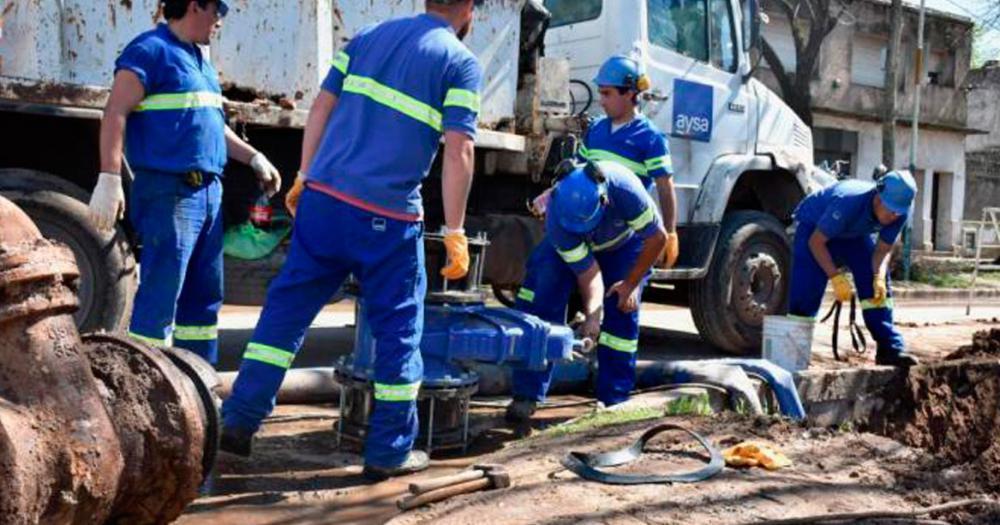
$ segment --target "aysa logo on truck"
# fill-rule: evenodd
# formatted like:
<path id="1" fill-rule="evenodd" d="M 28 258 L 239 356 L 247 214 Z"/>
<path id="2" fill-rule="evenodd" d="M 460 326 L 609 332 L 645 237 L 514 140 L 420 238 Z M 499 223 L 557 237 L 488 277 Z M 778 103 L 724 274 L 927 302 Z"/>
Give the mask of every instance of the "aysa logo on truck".
<path id="1" fill-rule="evenodd" d="M 712 133 L 713 87 L 680 79 L 675 79 L 674 84 L 672 136 L 705 142 L 710 142 Z"/>

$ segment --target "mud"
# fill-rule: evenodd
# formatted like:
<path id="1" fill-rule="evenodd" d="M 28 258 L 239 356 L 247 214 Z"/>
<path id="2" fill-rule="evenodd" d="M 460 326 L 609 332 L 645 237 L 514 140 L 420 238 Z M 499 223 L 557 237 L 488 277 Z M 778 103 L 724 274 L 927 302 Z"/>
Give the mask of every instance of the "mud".
<path id="1" fill-rule="evenodd" d="M 978 357 L 1000 357 L 1000 328 L 990 328 L 992 329 L 976 332 L 973 336 L 973 344 L 961 347 L 956 351 L 946 356 L 944 360 L 957 360 Z"/>

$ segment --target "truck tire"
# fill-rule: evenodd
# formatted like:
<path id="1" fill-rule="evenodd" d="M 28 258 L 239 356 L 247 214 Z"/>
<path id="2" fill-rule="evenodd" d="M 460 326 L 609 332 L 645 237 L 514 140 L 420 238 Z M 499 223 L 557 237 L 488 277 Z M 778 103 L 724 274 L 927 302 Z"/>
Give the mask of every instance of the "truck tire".
<path id="1" fill-rule="evenodd" d="M 247 260 L 226 256 L 224 260 L 224 304 L 246 306 L 260 306 L 264 304 L 270 283 L 277 276 L 287 257 L 288 245 L 282 244 L 270 254 L 260 259 L 252 260 Z M 330 300 L 329 305 L 338 302 L 346 296 L 341 288 Z"/>
<path id="2" fill-rule="evenodd" d="M 690 284 L 690 307 L 695 324 L 704 339 L 726 352 L 738 355 L 758 354 L 760 350 L 762 324 L 764 315 L 782 314 L 787 311 L 791 256 L 790 242 L 781 223 L 771 215 L 759 211 L 741 210 L 728 213 L 724 218 L 707 277 Z"/>
<path id="3" fill-rule="evenodd" d="M 99 232 L 89 220 L 87 205 L 72 196 L 48 189 L 28 192 L 14 191 L 4 191 L 35 223 L 44 237 L 66 245 L 73 251 L 80 273 L 78 288 L 79 308 L 73 315 L 80 332 L 104 331 L 119 332 L 125 329 L 129 320 L 137 281 L 136 263 L 123 232 L 119 227 L 113 232 Z"/>

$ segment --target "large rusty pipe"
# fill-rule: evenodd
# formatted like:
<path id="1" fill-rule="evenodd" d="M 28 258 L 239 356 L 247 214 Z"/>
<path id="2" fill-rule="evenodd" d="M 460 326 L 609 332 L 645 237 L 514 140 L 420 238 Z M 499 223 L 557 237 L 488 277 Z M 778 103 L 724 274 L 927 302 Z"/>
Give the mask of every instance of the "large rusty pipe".
<path id="1" fill-rule="evenodd" d="M 0 473 L 0 524 L 164 523 L 174 520 L 197 495 L 197 488 L 212 465 L 217 445 L 218 414 L 217 377 L 205 362 L 185 351 L 157 349 L 106 334 L 88 336 L 81 340 L 71 316 L 76 306 L 74 285 L 78 272 L 70 250 L 45 240 L 28 217 L 9 201 L 0 196 Z"/>

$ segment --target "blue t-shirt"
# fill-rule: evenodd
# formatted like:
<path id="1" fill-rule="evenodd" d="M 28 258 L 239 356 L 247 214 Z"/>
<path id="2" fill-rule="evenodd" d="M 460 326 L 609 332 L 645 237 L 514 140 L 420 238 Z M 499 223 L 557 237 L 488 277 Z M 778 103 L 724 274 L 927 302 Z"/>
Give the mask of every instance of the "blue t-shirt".
<path id="1" fill-rule="evenodd" d="M 136 74 L 144 87 L 145 99 L 129 114 L 126 125 L 125 154 L 132 168 L 142 170 L 151 170 L 172 173 L 184 173 L 195 170 L 221 175 L 227 160 L 227 151 L 222 96 L 217 72 L 198 47 L 181 41 L 172 33 L 166 24 L 159 24 L 156 28 L 140 35 L 127 45 L 115 63 L 115 72 L 125 69 Z"/>
<path id="2" fill-rule="evenodd" d="M 449 23 L 435 15 L 422 15 L 391 20 L 361 31 L 337 55 L 322 88 L 338 97 L 338 104 L 324 131 L 322 140 L 308 173 L 308 179 L 342 200 L 371 211 L 406 220 L 419 220 L 423 213 L 420 191 L 421 182 L 427 175 L 438 149 L 443 131 L 458 131 L 475 139 L 482 69 L 474 54 L 459 41 Z"/>
<path id="3" fill-rule="evenodd" d="M 796 220 L 803 223 L 814 224 L 827 238 L 856 238 L 879 232 L 880 239 L 889 244 L 894 244 L 907 217 L 902 215 L 889 225 L 884 226 L 880 224 L 874 212 L 873 200 L 877 192 L 874 182 L 846 179 L 807 196 L 799 205 L 794 214 Z"/>
<path id="4" fill-rule="evenodd" d="M 599 161 L 599 165 L 607 178 L 607 188 L 608 201 L 602 217 L 598 224 L 592 231 L 582 234 L 571 232 L 563 228 L 553 214 L 548 214 L 546 222 L 547 237 L 563 260 L 579 275 L 589 268 L 594 261 L 592 252 L 610 250 L 617 248 L 636 235 L 644 239 L 651 236 L 662 227 L 662 221 L 648 192 L 631 171 L 617 163 L 608 161 Z"/>
<path id="5" fill-rule="evenodd" d="M 613 132 L 611 119 L 605 117 L 589 128 L 584 140 L 584 144 L 579 153 L 583 160 L 601 160 L 618 162 L 639 176 L 644 187 L 650 188 L 655 178 L 673 175 L 673 170 L 666 137 L 645 115 L 637 115 L 634 119 Z"/>

